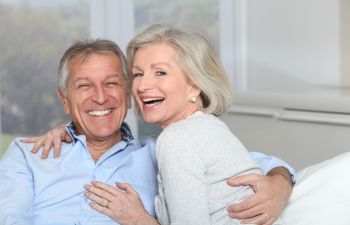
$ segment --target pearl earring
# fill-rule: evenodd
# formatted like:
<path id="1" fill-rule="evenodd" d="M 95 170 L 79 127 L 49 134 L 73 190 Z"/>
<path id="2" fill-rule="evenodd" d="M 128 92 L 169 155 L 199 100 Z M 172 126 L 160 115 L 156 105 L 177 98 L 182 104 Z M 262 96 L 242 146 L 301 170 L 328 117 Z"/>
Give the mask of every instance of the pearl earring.
<path id="1" fill-rule="evenodd" d="M 194 95 L 191 99 L 191 102 L 194 103 L 195 103 L 197 99 Z"/>

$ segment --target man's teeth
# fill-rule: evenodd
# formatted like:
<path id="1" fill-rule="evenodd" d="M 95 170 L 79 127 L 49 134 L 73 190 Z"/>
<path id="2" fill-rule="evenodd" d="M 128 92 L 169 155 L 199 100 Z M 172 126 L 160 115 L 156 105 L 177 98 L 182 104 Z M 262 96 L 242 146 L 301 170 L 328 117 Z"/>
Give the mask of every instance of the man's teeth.
<path id="1" fill-rule="evenodd" d="M 104 110 L 100 110 L 96 111 L 98 110 L 94 111 L 89 111 L 88 114 L 92 116 L 104 116 L 108 114 L 113 110 L 111 109 L 108 109 Z"/>

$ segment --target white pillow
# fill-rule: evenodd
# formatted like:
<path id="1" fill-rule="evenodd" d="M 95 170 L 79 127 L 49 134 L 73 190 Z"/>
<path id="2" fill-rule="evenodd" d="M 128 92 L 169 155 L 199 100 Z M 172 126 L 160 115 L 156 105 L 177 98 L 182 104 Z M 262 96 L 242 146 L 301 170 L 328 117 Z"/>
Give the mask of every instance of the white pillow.
<path id="1" fill-rule="evenodd" d="M 348 152 L 331 159 L 306 168 L 297 173 L 297 181 L 287 207 L 284 212 L 281 218 L 287 225 L 350 225 L 350 152 Z"/>

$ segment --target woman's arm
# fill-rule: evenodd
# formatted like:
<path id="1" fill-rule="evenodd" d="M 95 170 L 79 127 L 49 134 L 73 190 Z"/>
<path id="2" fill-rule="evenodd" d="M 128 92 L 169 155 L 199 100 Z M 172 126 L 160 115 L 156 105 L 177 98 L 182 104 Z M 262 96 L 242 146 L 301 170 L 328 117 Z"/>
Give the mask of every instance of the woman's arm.
<path id="1" fill-rule="evenodd" d="M 61 123 L 56 127 L 49 131 L 45 134 L 44 135 L 30 138 L 21 140 L 21 142 L 26 143 L 35 143 L 35 144 L 32 150 L 33 153 L 37 153 L 42 146 L 43 148 L 43 152 L 42 150 L 41 158 L 46 159 L 52 146 L 54 147 L 54 157 L 58 157 L 60 154 L 61 142 L 71 142 L 72 140 L 71 138 L 66 131 L 65 127 L 66 123 Z"/>

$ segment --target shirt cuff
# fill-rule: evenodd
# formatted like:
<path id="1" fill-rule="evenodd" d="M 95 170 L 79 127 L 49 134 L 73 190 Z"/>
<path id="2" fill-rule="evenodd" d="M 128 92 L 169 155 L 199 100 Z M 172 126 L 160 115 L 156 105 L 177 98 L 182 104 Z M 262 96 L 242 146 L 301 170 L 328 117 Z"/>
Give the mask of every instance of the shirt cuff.
<path id="1" fill-rule="evenodd" d="M 283 167 L 287 169 L 291 175 L 291 179 L 293 185 L 294 184 L 296 183 L 296 170 L 287 163 L 281 159 L 277 157 L 273 156 L 267 156 L 261 153 L 257 152 L 250 152 L 250 154 L 251 156 L 262 169 L 265 175 L 274 168 L 279 167 Z"/>

